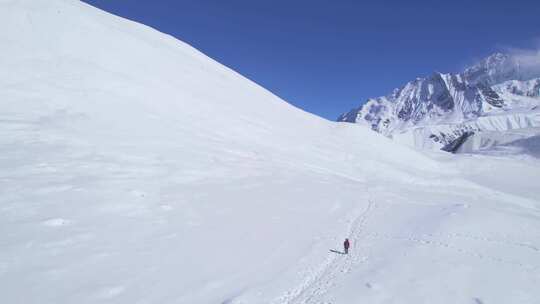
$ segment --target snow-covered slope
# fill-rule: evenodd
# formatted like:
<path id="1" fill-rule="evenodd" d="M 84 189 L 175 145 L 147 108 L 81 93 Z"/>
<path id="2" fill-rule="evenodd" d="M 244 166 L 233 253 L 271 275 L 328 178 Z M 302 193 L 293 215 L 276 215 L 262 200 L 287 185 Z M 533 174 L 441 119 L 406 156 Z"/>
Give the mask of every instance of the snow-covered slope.
<path id="1" fill-rule="evenodd" d="M 461 303 L 472 302 L 534 303 L 538 300 L 540 235 L 538 191 L 539 163 L 503 160 L 492 163 L 491 157 L 480 161 L 430 158 L 359 126 L 326 121 L 295 108 L 241 76 L 174 38 L 72 0 L 0 0 L 0 194 L 0 295 L 3 303 L 290 303 L 357 303 L 364 300 L 373 303 Z M 338 249 L 343 237 L 350 237 L 353 245 L 348 257 L 328 251 Z M 505 180 L 521 181 L 510 186 Z M 492 175 L 500 167 L 504 174 Z"/>
<path id="2" fill-rule="evenodd" d="M 540 102 L 540 64 L 531 60 L 526 60 L 518 56 L 497 53 L 458 74 L 448 74 L 434 73 L 431 77 L 417 79 L 396 90 L 390 95 L 369 100 L 360 107 L 340 116 L 337 120 L 367 125 L 376 131 L 410 145 L 420 148 L 439 149 L 453 142 L 467 132 L 495 131 L 492 127 L 495 123 L 497 131 L 505 131 L 524 127 L 538 126 L 536 113 L 530 113 L 538 109 Z M 526 122 L 524 126 L 519 122 Z M 497 123 L 504 120 L 503 124 Z"/>

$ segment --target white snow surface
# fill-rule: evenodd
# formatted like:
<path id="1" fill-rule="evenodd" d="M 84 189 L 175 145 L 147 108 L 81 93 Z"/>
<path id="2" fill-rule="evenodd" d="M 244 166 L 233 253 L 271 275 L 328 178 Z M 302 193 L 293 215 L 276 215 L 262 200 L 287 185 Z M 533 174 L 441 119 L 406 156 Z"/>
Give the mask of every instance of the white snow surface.
<path id="1" fill-rule="evenodd" d="M 299 110 L 184 43 L 145 26 L 110 15 L 82 3 L 69 0 L 0 0 L 0 181 L 0 292 L 2 303 L 231 303 L 537 303 L 540 296 L 540 162 L 534 158 L 520 158 L 512 154 L 470 155 L 422 154 L 358 125 L 330 122 Z M 350 255 L 335 254 L 346 236 L 352 240 Z"/>

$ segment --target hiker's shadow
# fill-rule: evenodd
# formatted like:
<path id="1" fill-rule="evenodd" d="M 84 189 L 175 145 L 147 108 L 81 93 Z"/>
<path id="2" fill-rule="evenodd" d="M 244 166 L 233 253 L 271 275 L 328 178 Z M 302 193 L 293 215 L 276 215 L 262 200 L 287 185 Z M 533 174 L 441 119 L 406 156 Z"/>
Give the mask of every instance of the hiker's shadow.
<path id="1" fill-rule="evenodd" d="M 347 253 L 340 251 L 331 249 L 330 252 L 331 252 L 335 253 L 344 255 Z"/>

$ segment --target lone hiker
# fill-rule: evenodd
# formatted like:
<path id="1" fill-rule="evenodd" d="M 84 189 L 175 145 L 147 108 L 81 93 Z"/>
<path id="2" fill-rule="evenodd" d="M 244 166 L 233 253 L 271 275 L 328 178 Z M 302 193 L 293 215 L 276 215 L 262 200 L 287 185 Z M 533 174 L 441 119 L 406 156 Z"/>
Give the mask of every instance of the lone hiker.
<path id="1" fill-rule="evenodd" d="M 349 246 L 350 248 L 350 243 L 348 238 L 346 238 L 343 244 L 344 248 L 345 255 L 346 254 L 348 254 Z"/>

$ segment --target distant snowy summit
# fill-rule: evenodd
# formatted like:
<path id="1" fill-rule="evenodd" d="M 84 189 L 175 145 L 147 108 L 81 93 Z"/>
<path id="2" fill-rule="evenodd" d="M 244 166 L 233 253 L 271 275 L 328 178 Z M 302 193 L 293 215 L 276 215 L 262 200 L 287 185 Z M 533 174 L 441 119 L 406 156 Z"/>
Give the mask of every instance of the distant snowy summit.
<path id="1" fill-rule="evenodd" d="M 486 131 L 503 132 L 509 130 L 540 127 L 540 55 L 531 55 L 525 56 L 496 53 L 457 74 L 447 74 L 436 72 L 427 78 L 418 78 L 395 90 L 389 95 L 367 100 L 365 104 L 340 116 L 339 121 L 363 124 L 378 132 L 402 142 L 420 148 L 438 149 L 444 148 L 453 150 L 458 147 L 455 142 L 464 143 L 466 137 Z"/>

